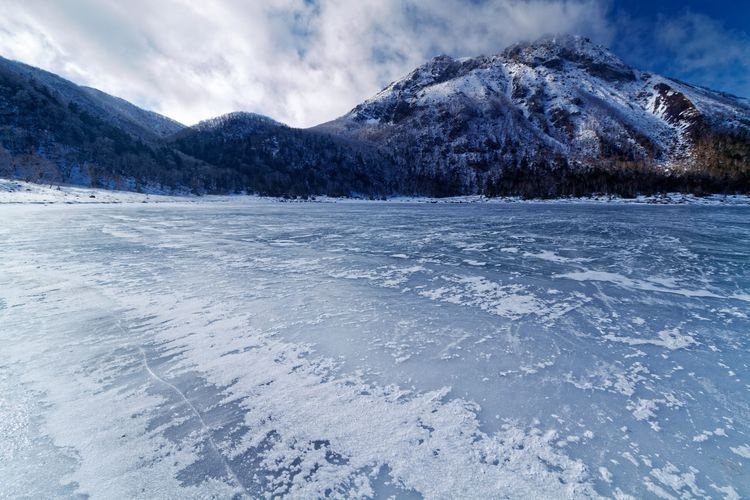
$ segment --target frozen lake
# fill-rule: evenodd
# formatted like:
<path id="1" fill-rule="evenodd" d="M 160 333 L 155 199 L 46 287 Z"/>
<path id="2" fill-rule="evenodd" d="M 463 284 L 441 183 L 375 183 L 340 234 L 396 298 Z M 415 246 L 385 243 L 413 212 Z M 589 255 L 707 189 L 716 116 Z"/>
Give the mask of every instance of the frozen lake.
<path id="1" fill-rule="evenodd" d="M 102 205 L 0 205 L 0 497 L 200 498 L 241 496 L 342 497 L 592 497 L 735 498 L 750 497 L 750 207 L 579 205 L 566 204 L 448 205 L 370 203 L 302 204 L 230 202 Z"/>

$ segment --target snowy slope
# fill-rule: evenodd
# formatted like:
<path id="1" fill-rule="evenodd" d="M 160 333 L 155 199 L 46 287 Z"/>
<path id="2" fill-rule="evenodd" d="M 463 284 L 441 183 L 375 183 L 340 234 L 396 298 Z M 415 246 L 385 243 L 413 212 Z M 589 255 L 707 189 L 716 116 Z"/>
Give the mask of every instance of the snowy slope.
<path id="1" fill-rule="evenodd" d="M 629 164 L 662 167 L 694 167 L 694 142 L 705 131 L 750 134 L 750 107 L 738 98 L 633 69 L 608 50 L 578 36 L 557 36 L 512 46 L 496 56 L 456 59 L 440 55 L 392 84 L 339 119 L 320 126 L 324 130 L 387 144 L 405 158 L 404 166 L 419 174 L 442 175 L 449 171 L 457 171 L 464 188 L 476 187 L 499 169 L 522 166 L 559 166 L 564 162 L 587 166 Z"/>
<path id="2" fill-rule="evenodd" d="M 48 204 L 61 203 L 70 204 L 93 203 L 139 203 L 195 200 L 195 197 L 167 195 L 154 190 L 141 193 L 81 187 L 66 185 L 45 185 L 17 180 L 13 180 L 0 178 L 0 205 L 9 204 Z"/>

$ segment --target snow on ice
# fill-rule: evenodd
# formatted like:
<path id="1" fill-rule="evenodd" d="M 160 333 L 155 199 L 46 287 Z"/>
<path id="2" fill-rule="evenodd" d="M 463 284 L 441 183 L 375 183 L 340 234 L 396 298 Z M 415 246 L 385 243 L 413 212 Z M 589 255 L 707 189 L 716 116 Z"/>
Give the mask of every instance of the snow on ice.
<path id="1" fill-rule="evenodd" d="M 750 293 L 750 209 L 746 206 L 637 206 L 567 203 L 455 204 L 383 203 L 276 203 L 246 198 L 214 203 L 193 198 L 143 205 L 146 195 L 130 195 L 118 205 L 68 204 L 70 193 L 57 204 L 0 204 L 0 337 L 0 497 L 102 496 L 115 497 L 296 497 L 560 498 L 649 496 L 738 498 L 750 496 L 750 390 L 748 297 Z"/>

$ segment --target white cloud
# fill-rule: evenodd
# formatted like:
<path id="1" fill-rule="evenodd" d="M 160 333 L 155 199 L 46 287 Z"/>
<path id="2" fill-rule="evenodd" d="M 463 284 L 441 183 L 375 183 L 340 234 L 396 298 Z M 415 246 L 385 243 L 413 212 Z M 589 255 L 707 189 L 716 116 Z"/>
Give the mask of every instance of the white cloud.
<path id="1" fill-rule="evenodd" d="M 694 12 L 646 23 L 628 19 L 610 19 L 610 1 L 592 0 L 280 0 L 269 1 L 217 0 L 127 0 L 5 0 L 0 3 L 0 55 L 47 69 L 82 84 L 93 86 L 189 124 L 205 118 L 236 110 L 255 111 L 296 126 L 308 126 L 335 118 L 434 55 L 466 56 L 498 52 L 513 42 L 550 33 L 568 32 L 588 35 L 602 44 L 615 43 L 626 58 L 646 69 L 657 69 L 710 86 L 748 94 L 750 40 L 745 34 L 728 32 L 719 22 Z"/>
<path id="2" fill-rule="evenodd" d="M 518 40 L 535 38 L 545 33 L 568 32 L 582 33 L 607 44 L 613 33 L 607 20 L 608 3 L 597 0 L 318 0 L 243 1 L 239 0 L 128 0 L 4 0 L 0 6 L 0 55 L 47 69 L 85 85 L 93 86 L 189 124 L 228 111 L 245 110 L 263 113 L 293 125 L 308 126 L 335 118 L 427 59 L 440 53 L 461 56 L 493 53 Z"/>

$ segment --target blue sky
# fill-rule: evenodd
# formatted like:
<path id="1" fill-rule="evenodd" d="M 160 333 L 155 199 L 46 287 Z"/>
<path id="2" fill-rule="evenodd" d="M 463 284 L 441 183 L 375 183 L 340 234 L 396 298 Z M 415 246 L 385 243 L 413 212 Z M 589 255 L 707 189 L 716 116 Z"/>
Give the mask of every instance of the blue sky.
<path id="1" fill-rule="evenodd" d="M 742 0 L 661 0 L 634 0 L 628 1 L 613 2 L 614 11 L 623 11 L 631 15 L 642 18 L 654 17 L 660 14 L 668 16 L 676 16 L 688 11 L 705 15 L 722 22 L 726 28 L 737 30 L 747 30 L 750 19 L 750 2 Z"/>
<path id="2" fill-rule="evenodd" d="M 610 17 L 619 34 L 610 44 L 611 49 L 628 62 L 640 68 L 647 69 L 690 82 L 729 92 L 744 97 L 750 97 L 750 18 L 750 1 L 708 0 L 670 0 L 650 1 L 637 0 L 628 2 L 612 2 Z"/>
<path id="3" fill-rule="evenodd" d="M 431 57 L 443 53 L 457 57 L 496 53 L 512 43 L 551 33 L 583 34 L 606 46 L 635 67 L 750 98 L 750 0 L 661 0 L 264 0 L 3 0 L 0 4 L 0 55 L 50 70 L 76 82 L 98 88 L 188 124 L 237 109 L 258 112 L 296 126 L 310 126 L 337 117 Z"/>

